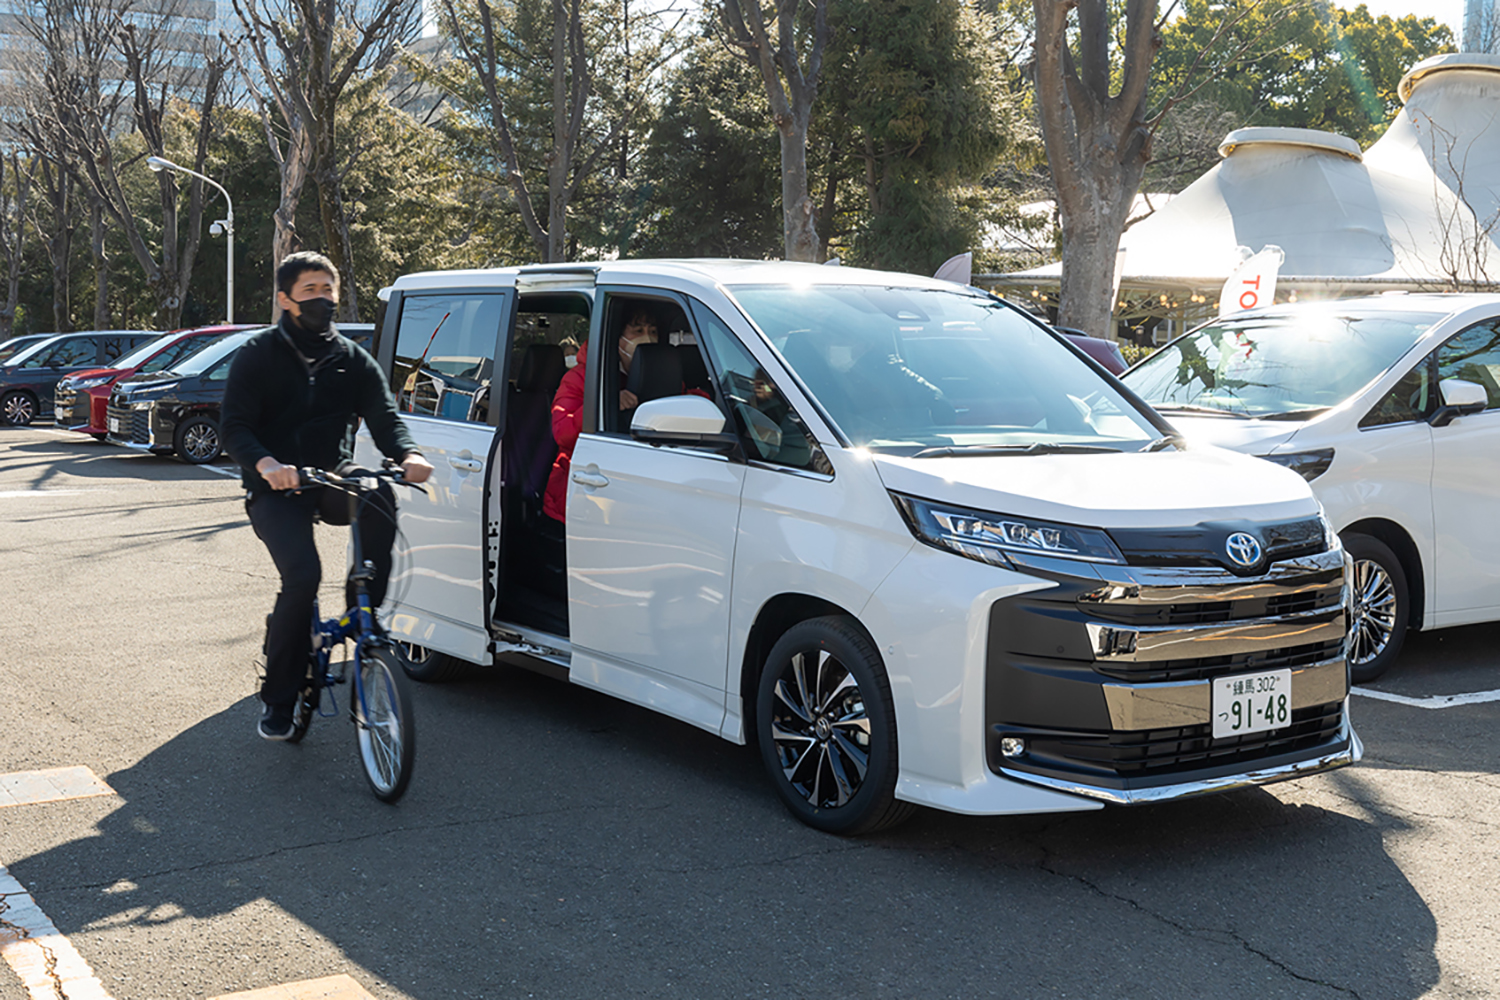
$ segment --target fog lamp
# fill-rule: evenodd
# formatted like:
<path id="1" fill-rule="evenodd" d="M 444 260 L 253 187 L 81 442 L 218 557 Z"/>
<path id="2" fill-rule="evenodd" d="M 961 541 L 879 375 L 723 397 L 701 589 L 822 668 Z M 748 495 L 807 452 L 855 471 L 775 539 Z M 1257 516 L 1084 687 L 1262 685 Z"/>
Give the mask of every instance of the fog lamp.
<path id="1" fill-rule="evenodd" d="M 1002 738 L 1000 747 L 1002 755 L 1008 758 L 1013 758 L 1023 756 L 1026 748 L 1024 739 L 1013 737 Z"/>

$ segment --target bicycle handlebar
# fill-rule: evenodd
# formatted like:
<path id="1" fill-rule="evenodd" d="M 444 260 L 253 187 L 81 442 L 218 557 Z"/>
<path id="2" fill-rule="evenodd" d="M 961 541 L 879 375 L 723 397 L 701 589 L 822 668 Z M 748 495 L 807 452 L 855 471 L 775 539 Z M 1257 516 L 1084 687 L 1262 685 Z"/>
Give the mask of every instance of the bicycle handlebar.
<path id="1" fill-rule="evenodd" d="M 421 488 L 420 484 L 408 482 L 405 478 L 404 471 L 399 465 L 387 460 L 383 468 L 379 470 L 370 470 L 358 477 L 345 477 L 332 472 L 311 467 L 298 467 L 299 489 L 315 485 L 327 486 L 347 491 L 364 492 L 370 491 L 370 487 L 365 486 L 363 481 L 370 479 L 385 479 L 396 485 L 403 485 L 415 488 Z"/>

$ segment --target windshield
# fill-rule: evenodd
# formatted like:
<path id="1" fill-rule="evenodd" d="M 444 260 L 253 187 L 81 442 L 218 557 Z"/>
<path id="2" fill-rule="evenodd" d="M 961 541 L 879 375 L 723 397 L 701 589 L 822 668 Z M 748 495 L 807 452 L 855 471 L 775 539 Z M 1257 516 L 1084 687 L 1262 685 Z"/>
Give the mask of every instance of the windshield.
<path id="1" fill-rule="evenodd" d="M 37 357 L 44 347 L 52 347 L 55 341 L 61 341 L 59 337 L 50 337 L 33 343 L 24 345 L 12 356 L 4 360 L 3 364 L 8 367 L 18 367 L 27 361 Z"/>
<path id="2" fill-rule="evenodd" d="M 736 299 L 855 446 L 901 455 L 1076 445 L 1134 451 L 1161 437 L 1160 432 L 1091 368 L 1041 327 L 998 300 L 973 293 L 946 290 L 850 285 L 735 287 Z"/>
<path id="3" fill-rule="evenodd" d="M 196 350 L 179 363 L 171 367 L 170 372 L 183 376 L 195 376 L 201 374 L 225 357 L 231 354 L 257 331 L 242 331 L 227 334 Z"/>
<path id="4" fill-rule="evenodd" d="M 10 339 L 0 344 L 0 362 L 6 362 L 24 350 L 39 343 L 45 339 L 49 339 L 50 335 L 44 336 L 29 335 Z"/>
<path id="5" fill-rule="evenodd" d="M 1444 314 L 1405 312 L 1340 312 L 1311 308 L 1278 315 L 1222 319 L 1177 339 L 1124 376 L 1126 383 L 1157 409 L 1205 408 L 1258 417 L 1311 415 L 1343 402 L 1389 368 Z"/>

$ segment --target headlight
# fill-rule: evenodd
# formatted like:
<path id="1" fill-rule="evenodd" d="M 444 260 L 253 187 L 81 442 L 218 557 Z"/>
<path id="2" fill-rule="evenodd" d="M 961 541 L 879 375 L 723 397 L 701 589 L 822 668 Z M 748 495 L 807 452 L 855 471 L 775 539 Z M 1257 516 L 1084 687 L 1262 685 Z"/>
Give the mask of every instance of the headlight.
<path id="1" fill-rule="evenodd" d="M 70 388 L 77 390 L 83 390 L 99 386 L 110 382 L 113 376 L 102 376 L 79 380 L 69 380 L 68 384 Z"/>
<path id="2" fill-rule="evenodd" d="M 1326 472 L 1334 458 L 1335 452 L 1333 448 L 1324 448 L 1299 452 L 1270 454 L 1257 456 L 1292 470 L 1303 476 L 1306 480 L 1311 481 Z"/>
<path id="3" fill-rule="evenodd" d="M 913 532 L 920 540 L 974 559 L 1002 566 L 1010 566 L 1005 552 L 1029 553 L 1094 562 L 1124 564 L 1124 558 L 1107 534 L 1102 530 L 985 512 L 913 498 L 899 494 L 892 494 Z"/>

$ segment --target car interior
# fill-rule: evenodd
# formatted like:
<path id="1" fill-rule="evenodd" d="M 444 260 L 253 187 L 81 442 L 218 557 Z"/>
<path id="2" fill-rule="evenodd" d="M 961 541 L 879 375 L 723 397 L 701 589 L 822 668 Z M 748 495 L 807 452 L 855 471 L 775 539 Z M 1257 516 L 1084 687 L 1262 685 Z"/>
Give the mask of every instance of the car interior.
<path id="1" fill-rule="evenodd" d="M 506 415 L 501 447 L 502 481 L 498 619 L 563 636 L 568 636 L 565 526 L 543 513 L 543 500 L 558 448 L 552 434 L 551 410 L 554 396 L 568 368 L 566 348 L 587 344 L 591 303 L 585 296 L 551 293 L 522 295 L 518 302 L 506 393 Z M 608 364 L 603 370 L 602 399 L 619 401 L 621 389 L 629 389 L 642 402 L 695 390 L 713 399 L 712 380 L 682 306 L 672 301 L 629 296 L 610 296 L 605 319 Z M 658 343 L 638 346 L 628 377 L 623 377 L 613 349 L 630 313 L 645 302 L 657 322 Z M 602 417 L 603 433 L 628 435 L 632 411 L 606 405 Z"/>

